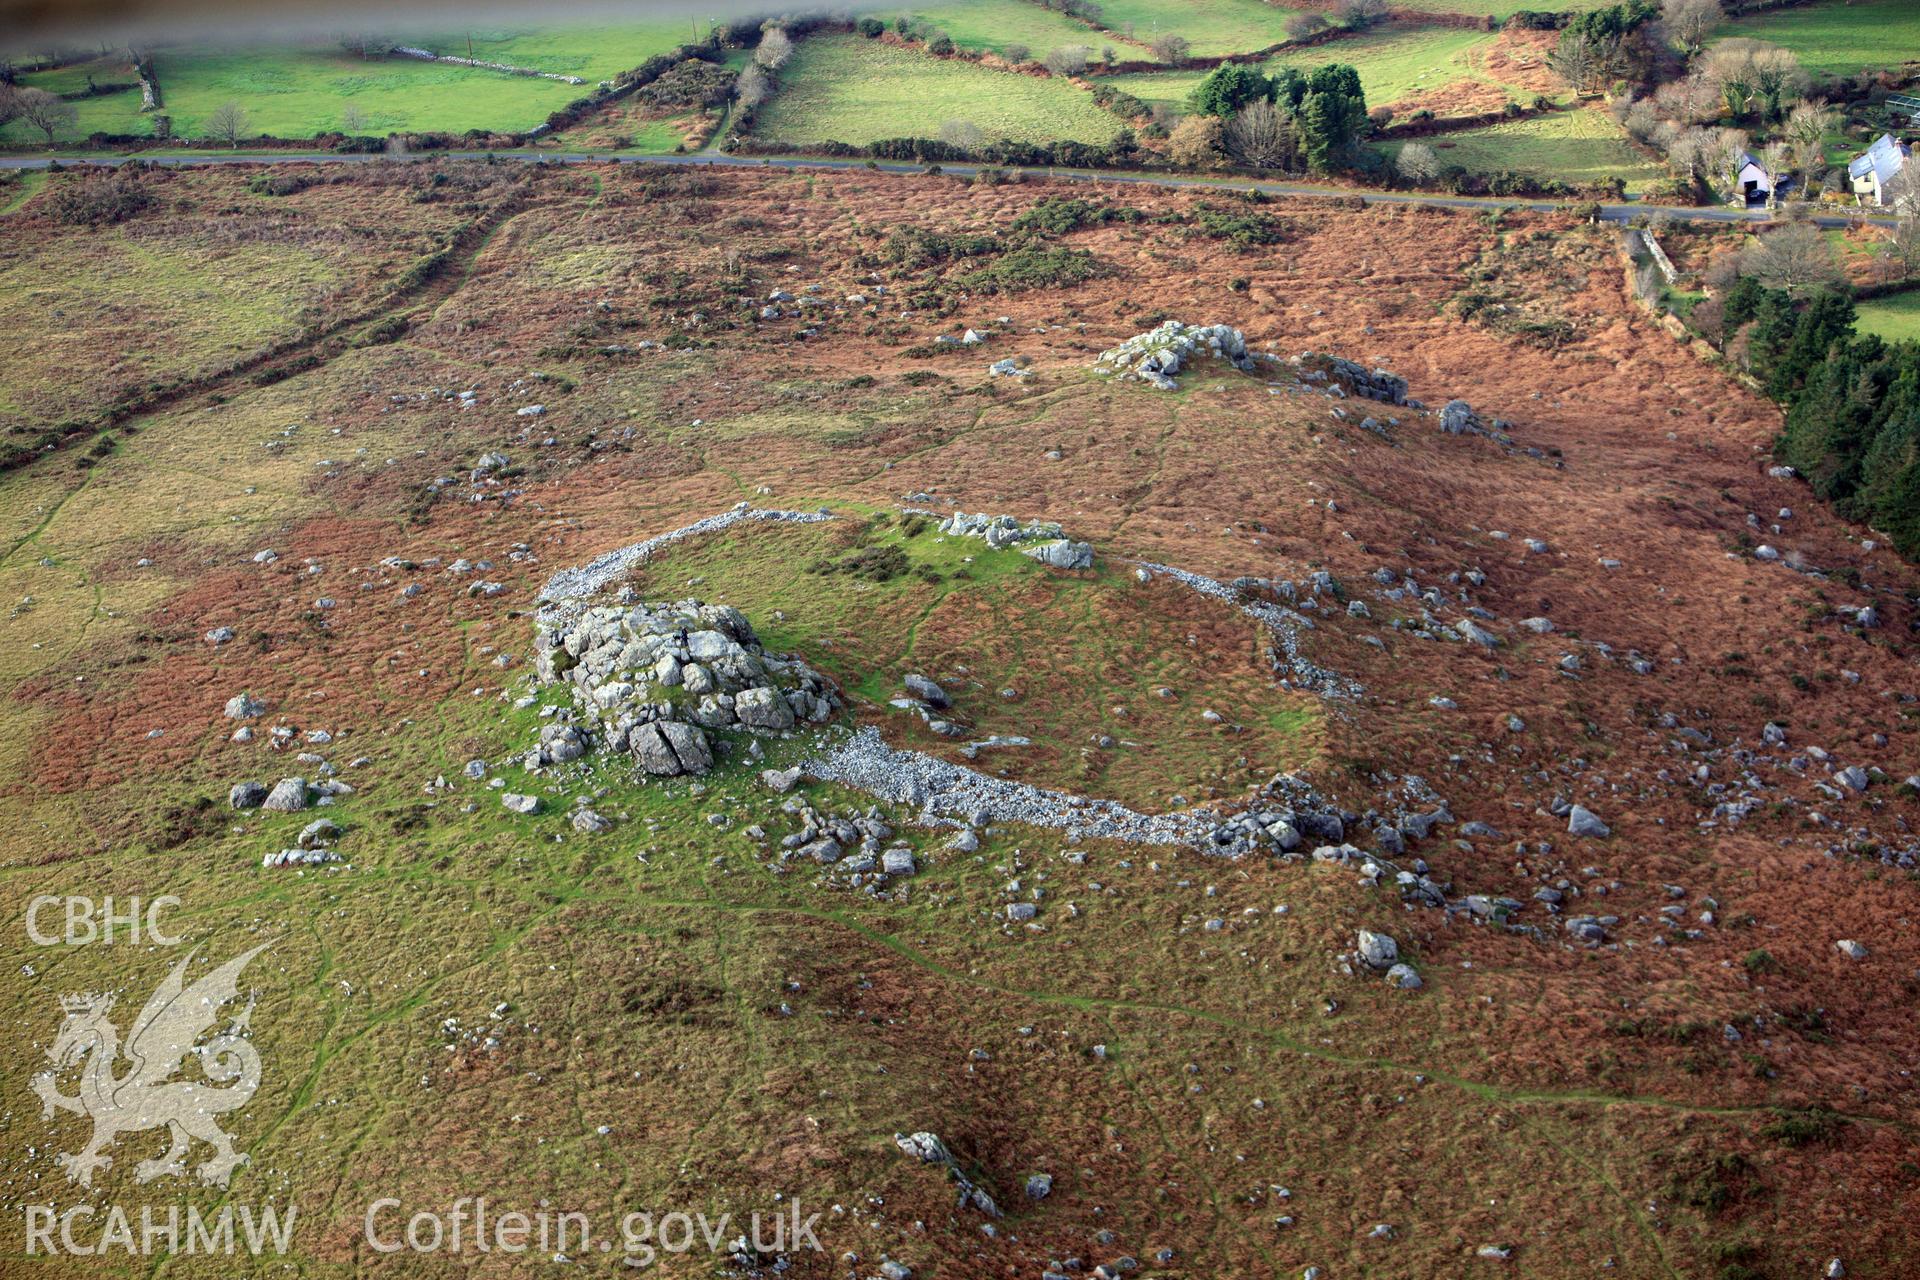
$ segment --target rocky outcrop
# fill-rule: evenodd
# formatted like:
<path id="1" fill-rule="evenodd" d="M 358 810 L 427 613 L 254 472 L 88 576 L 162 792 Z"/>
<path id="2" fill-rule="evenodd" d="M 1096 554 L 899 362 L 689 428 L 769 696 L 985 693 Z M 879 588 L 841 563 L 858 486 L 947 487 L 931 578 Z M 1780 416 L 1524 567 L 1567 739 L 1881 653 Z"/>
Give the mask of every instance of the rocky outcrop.
<path id="1" fill-rule="evenodd" d="M 1224 324 L 1191 326 L 1172 319 L 1152 330 L 1129 339 L 1098 356 L 1094 371 L 1134 378 L 1162 390 L 1176 390 L 1175 376 L 1196 358 L 1223 360 L 1238 370 L 1251 370 L 1254 360 L 1240 331 Z"/>
<path id="2" fill-rule="evenodd" d="M 1375 400 L 1394 405 L 1406 405 L 1408 386 L 1406 379 L 1382 369 L 1368 370 L 1355 362 L 1334 356 L 1306 351 L 1294 361 L 1304 381 L 1322 381 L 1340 387 L 1351 395 Z"/>
<path id="3" fill-rule="evenodd" d="M 1053 522 L 1036 521 L 1024 523 L 1009 515 L 994 516 L 956 512 L 938 526 L 940 532 L 949 536 L 981 538 L 992 549 L 1019 547 L 1024 553 L 1052 567 L 1066 569 L 1090 569 L 1093 563 L 1093 553 L 1090 544 L 1065 538 L 1062 526 Z"/>
<path id="4" fill-rule="evenodd" d="M 576 761 L 594 750 L 629 754 L 644 772 L 658 776 L 700 775 L 712 768 L 716 755 L 710 729 L 780 734 L 803 722 L 824 723 L 841 704 L 832 684 L 797 658 L 767 653 L 746 616 L 731 607 L 694 600 L 594 607 L 541 621 L 534 652 L 534 676 L 539 686 L 569 685 L 574 705 L 557 709 L 525 759 L 529 768 L 544 769 Z"/>

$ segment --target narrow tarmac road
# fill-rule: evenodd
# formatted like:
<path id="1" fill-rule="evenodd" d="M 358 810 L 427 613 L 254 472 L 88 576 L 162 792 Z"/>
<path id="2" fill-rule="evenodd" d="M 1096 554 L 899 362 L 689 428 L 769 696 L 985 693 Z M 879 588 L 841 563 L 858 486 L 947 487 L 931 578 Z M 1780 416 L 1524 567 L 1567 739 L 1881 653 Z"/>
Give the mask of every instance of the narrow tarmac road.
<path id="1" fill-rule="evenodd" d="M 1471 210 L 1515 209 L 1549 211 L 1589 202 L 1573 199 L 1488 198 L 1354 188 L 1240 178 L 1213 178 L 1139 172 L 996 166 L 1012 173 L 1091 183 L 1230 191 L 1253 191 L 1289 197 L 1359 199 L 1368 204 L 1395 204 Z M 628 155 L 570 152 L 503 151 L 499 152 L 424 152 L 408 158 L 419 161 L 490 156 L 503 160 L 556 163 L 614 162 L 628 164 L 805 170 L 866 170 L 905 175 L 924 174 L 923 164 L 793 156 L 746 157 L 710 152 L 684 154 Z M 178 167 L 229 164 L 318 163 L 369 163 L 388 156 L 324 152 L 238 153 L 193 152 L 180 154 L 70 157 L 0 156 L 0 169 L 43 169 L 56 162 L 65 165 L 94 164 L 112 166 L 138 161 Z M 1767 222 L 1771 217 L 1767 210 L 1721 207 L 1689 208 L 1629 202 L 1599 204 L 1601 221 L 1626 222 L 1638 214 L 1660 210 L 1675 220 L 1718 223 Z M 1817 214 L 1812 220 L 1821 227 L 1843 227 L 1859 223 L 1891 227 L 1893 217 L 1863 213 L 1857 215 Z M 991 166 L 969 163 L 941 164 L 942 173 L 969 177 Z"/>

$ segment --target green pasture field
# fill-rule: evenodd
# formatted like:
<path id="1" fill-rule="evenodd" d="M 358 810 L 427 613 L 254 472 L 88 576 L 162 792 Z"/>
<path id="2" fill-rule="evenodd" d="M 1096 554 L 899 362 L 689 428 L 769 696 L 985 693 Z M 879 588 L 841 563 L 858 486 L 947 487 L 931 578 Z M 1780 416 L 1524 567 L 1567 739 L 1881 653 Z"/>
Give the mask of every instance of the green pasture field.
<path id="1" fill-rule="evenodd" d="M 1461 79 L 1487 79 L 1465 61 L 1469 51 L 1490 46 L 1496 37 L 1487 33 L 1461 29 L 1385 28 L 1361 36 L 1274 55 L 1260 65 L 1269 74 L 1287 65 L 1305 71 L 1334 62 L 1348 62 L 1358 68 L 1369 105 L 1389 104 L 1425 89 L 1433 89 Z M 1148 102 L 1184 109 L 1191 91 L 1209 74 L 1203 70 L 1136 73 L 1102 78 L 1107 82 Z"/>
<path id="2" fill-rule="evenodd" d="M 1529 9 L 1559 12 L 1595 10 L 1606 7 L 1616 0 L 1556 0 L 1550 5 L 1533 0 L 1395 0 L 1393 8 L 1425 12 L 1466 15 L 1503 21 L 1516 12 Z"/>
<path id="3" fill-rule="evenodd" d="M 1795 53 L 1808 71 L 1839 75 L 1892 66 L 1920 55 L 1920 6 L 1909 0 L 1831 0 L 1821 4 L 1794 7 L 1754 15 L 1729 24 L 1721 29 L 1722 36 L 1752 38 L 1785 47 Z"/>
<path id="4" fill-rule="evenodd" d="M 1507 171 L 1582 185 L 1617 176 L 1625 179 L 1630 192 L 1666 176 L 1665 168 L 1632 150 L 1615 124 L 1596 108 L 1559 112 L 1421 140 L 1436 150 L 1443 164 L 1458 164 L 1475 173 Z M 1390 147 L 1389 154 L 1397 154 L 1398 147 Z"/>
<path id="5" fill-rule="evenodd" d="M 1856 303 L 1856 331 L 1862 334 L 1875 334 L 1889 341 L 1920 341 L 1920 288 L 1863 300 Z"/>
<path id="6" fill-rule="evenodd" d="M 1148 43 L 1161 33 L 1185 36 L 1195 55 L 1212 56 L 1261 50 L 1286 41 L 1285 23 L 1299 11 L 1267 4 L 1259 0 L 1173 0 L 1156 4 L 1147 0 L 1111 0 L 1102 4 L 1102 25 L 1126 35 L 1130 25 L 1133 39 Z"/>
<path id="7" fill-rule="evenodd" d="M 124 55 L 108 55 L 94 60 L 43 72 L 26 73 L 19 78 L 22 88 L 37 88 L 63 96 L 84 91 L 90 74 L 96 85 L 124 85 L 128 87 L 109 93 L 72 100 L 78 116 L 75 125 L 56 134 L 56 141 L 82 139 L 95 132 L 115 134 L 147 134 L 151 132 L 150 116 L 141 113 L 142 98 L 137 75 Z M 45 144 L 45 135 L 23 121 L 14 121 L 0 129 L 0 144 L 21 145 Z"/>
<path id="8" fill-rule="evenodd" d="M 1009 45 L 1025 45 L 1032 60 L 1043 60 L 1051 49 L 1067 46 L 1088 46 L 1097 58 L 1104 45 L 1113 45 L 1120 59 L 1153 59 L 1149 51 L 1116 40 L 1113 36 L 1025 0 L 958 0 L 946 4 L 871 12 L 891 25 L 900 15 L 930 23 L 946 33 L 960 48 L 1003 54 Z"/>
<path id="9" fill-rule="evenodd" d="M 1123 125 L 1117 117 L 1095 105 L 1089 95 L 1063 81 L 992 70 L 962 61 L 944 60 L 853 36 L 830 35 L 801 41 L 780 77 L 782 88 L 758 114 L 753 131 L 756 138 L 794 143 L 834 140 L 860 145 L 886 138 L 912 136 L 935 137 L 947 122 L 964 121 L 977 126 L 988 139 L 1109 141 Z"/>
<path id="10" fill-rule="evenodd" d="M 467 56 L 555 74 L 580 76 L 591 84 L 608 79 L 683 44 L 705 39 L 711 30 L 705 17 L 584 26 L 519 27 L 440 31 L 431 35 L 403 37 L 402 43 L 444 55 Z"/>

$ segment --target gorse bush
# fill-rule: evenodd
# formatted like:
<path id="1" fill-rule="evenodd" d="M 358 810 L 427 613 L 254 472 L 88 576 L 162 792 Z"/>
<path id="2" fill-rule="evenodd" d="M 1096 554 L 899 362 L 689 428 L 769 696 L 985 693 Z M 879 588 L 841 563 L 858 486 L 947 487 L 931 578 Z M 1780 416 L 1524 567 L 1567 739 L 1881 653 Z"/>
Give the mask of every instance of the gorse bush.
<path id="1" fill-rule="evenodd" d="M 90 172 L 61 175 L 45 196 L 41 207 L 54 221 L 69 225 L 99 226 L 118 223 L 138 215 L 154 203 L 147 176 L 136 167 L 127 167 L 104 173 Z"/>
<path id="2" fill-rule="evenodd" d="M 1088 251 L 1052 247 L 1016 249 L 1001 256 L 990 264 L 962 273 L 957 282 L 969 291 L 988 294 L 1020 292 L 1031 289 L 1069 286 L 1112 274 L 1114 269 Z"/>

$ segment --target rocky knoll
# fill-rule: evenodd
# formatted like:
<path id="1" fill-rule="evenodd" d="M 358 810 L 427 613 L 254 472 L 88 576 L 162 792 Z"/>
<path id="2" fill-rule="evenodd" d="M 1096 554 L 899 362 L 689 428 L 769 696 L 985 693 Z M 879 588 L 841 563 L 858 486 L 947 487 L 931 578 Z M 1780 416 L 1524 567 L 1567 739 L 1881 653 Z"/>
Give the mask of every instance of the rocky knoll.
<path id="1" fill-rule="evenodd" d="M 1054 568 L 1087 569 L 1092 567 L 1093 553 L 1090 544 L 1065 538 L 1063 527 L 1056 523 L 1039 521 L 1024 524 L 1010 515 L 993 516 L 956 512 L 939 525 L 939 532 L 951 536 L 982 538 L 993 550 L 1018 546 L 1026 554 Z"/>
<path id="2" fill-rule="evenodd" d="M 830 682 L 796 657 L 768 654 L 745 615 L 732 607 L 691 600 L 594 607 L 540 623 L 534 654 L 535 681 L 542 687 L 565 682 L 572 687 L 574 706 L 558 708 L 525 761 L 533 769 L 568 763 L 594 750 L 629 753 L 645 772 L 661 776 L 705 773 L 714 764 L 714 749 L 707 730 L 788 731 L 800 722 L 825 722 L 841 704 Z"/>
<path id="3" fill-rule="evenodd" d="M 1154 329 L 1138 335 L 1101 354 L 1096 363 L 1096 372 L 1117 372 L 1166 391 L 1177 387 L 1174 377 L 1193 359 L 1204 357 L 1225 360 L 1235 368 L 1247 371 L 1253 367 L 1253 358 L 1240 331 L 1224 324 L 1192 325 L 1170 319 Z"/>

